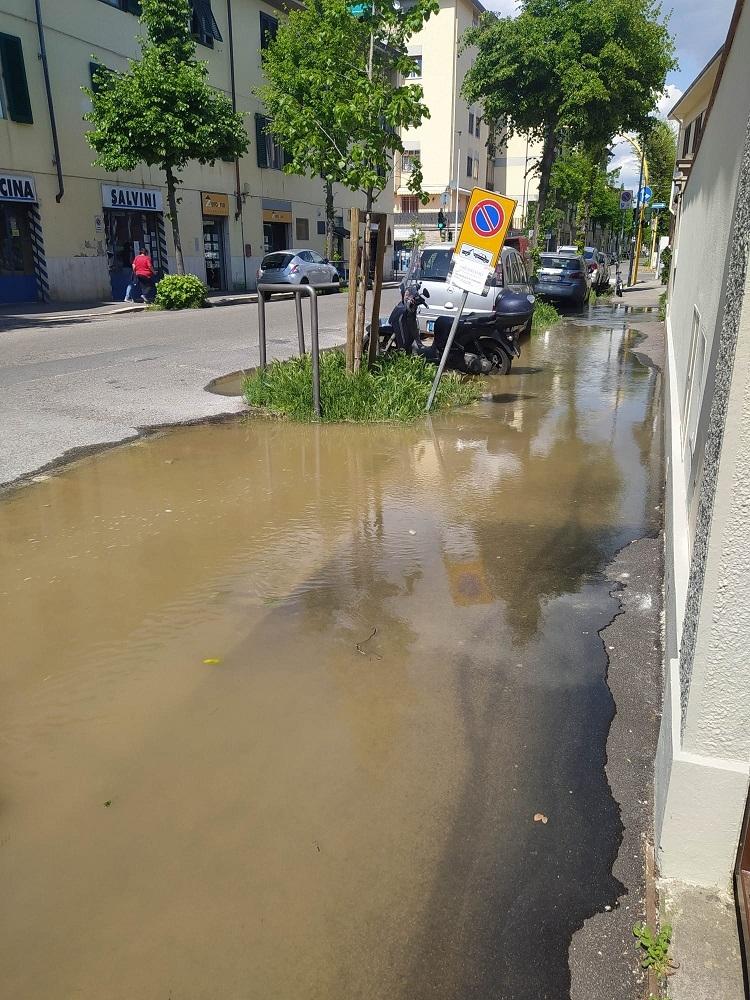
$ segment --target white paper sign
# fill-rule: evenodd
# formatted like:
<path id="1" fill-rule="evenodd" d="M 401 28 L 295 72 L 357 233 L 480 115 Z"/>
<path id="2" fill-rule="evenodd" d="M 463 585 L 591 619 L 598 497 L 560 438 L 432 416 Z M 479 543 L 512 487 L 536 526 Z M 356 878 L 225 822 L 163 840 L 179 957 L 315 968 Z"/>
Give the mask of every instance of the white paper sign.
<path id="1" fill-rule="evenodd" d="M 481 294 L 485 291 L 485 286 L 488 278 L 493 269 L 493 255 L 487 250 L 464 243 L 459 248 L 458 253 L 454 255 L 452 272 L 449 277 L 449 284 L 466 291 Z"/>

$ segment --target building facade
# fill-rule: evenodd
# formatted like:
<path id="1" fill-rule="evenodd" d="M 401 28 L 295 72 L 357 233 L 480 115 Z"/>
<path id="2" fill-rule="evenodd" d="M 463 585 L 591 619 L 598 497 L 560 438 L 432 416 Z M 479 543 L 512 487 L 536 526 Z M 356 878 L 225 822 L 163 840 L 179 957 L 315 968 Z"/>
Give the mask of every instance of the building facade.
<path id="1" fill-rule="evenodd" d="M 750 160 L 750 9 L 739 0 L 722 55 L 711 70 L 713 85 L 701 94 L 700 84 L 686 93 L 674 113 L 682 125 L 678 155 L 673 256 L 669 290 L 665 413 L 667 472 L 665 621 L 665 697 L 655 776 L 656 839 L 662 876 L 690 883 L 727 889 L 731 882 L 746 806 L 750 768 L 750 625 L 747 591 L 750 556 Z"/>
<path id="2" fill-rule="evenodd" d="M 413 39 L 408 49 L 416 67 L 410 81 L 421 84 L 430 115 L 418 128 L 405 130 L 402 136 L 405 152 L 396 162 L 394 174 L 395 202 L 395 249 L 405 257 L 415 228 L 423 233 L 426 243 L 438 242 L 442 238 L 438 228 L 438 214 L 443 212 L 446 239 L 462 219 L 471 190 L 476 186 L 486 186 L 488 181 L 488 163 L 492 167 L 488 154 L 489 128 L 483 120 L 479 106 L 468 104 L 461 94 L 462 83 L 473 59 L 473 49 L 460 50 L 461 38 L 467 29 L 476 25 L 485 8 L 475 0 L 440 0 L 440 9 Z M 423 172 L 423 189 L 430 199 L 423 205 L 408 189 L 408 180 L 412 164 L 418 156 Z"/>
<path id="3" fill-rule="evenodd" d="M 519 229 L 534 226 L 533 214 L 529 219 L 529 203 L 534 207 L 538 198 L 538 165 L 541 159 L 542 144 L 520 133 L 515 133 L 509 137 L 502 137 L 498 144 L 494 160 L 494 189 L 517 201 L 517 207 L 513 222 L 514 228 Z"/>
<path id="4" fill-rule="evenodd" d="M 43 299 L 77 301 L 122 299 L 127 285 L 132 257 L 142 246 L 150 251 L 159 272 L 174 271 L 174 250 L 165 213 L 166 192 L 164 175 L 144 165 L 134 171 L 111 174 L 91 165 L 95 155 L 84 138 L 88 125 L 81 119 L 91 106 L 81 87 L 90 86 L 96 61 L 113 70 L 126 70 L 128 58 L 138 58 L 139 0 L 41 0 L 41 30 L 37 20 L 34 0 L 3 0 L 0 20 L 0 303 Z M 281 16 L 282 0 L 195 0 L 194 29 L 198 43 L 198 57 L 208 62 L 210 84 L 230 95 L 247 118 L 250 150 L 239 162 L 217 162 L 213 167 L 190 163 L 182 175 L 180 222 L 186 269 L 204 279 L 213 290 L 236 291 L 254 288 L 257 268 L 265 251 L 293 247 L 325 250 L 324 188 L 322 180 L 283 173 L 284 154 L 264 131 L 266 120 L 254 90 L 262 83 L 261 48 Z M 338 220 L 338 253 L 346 260 L 347 209 L 365 204 L 357 195 L 337 187 L 334 194 Z M 44 43 L 50 88 L 47 96 L 41 38 Z M 383 197 L 377 209 L 388 212 L 393 197 Z"/>

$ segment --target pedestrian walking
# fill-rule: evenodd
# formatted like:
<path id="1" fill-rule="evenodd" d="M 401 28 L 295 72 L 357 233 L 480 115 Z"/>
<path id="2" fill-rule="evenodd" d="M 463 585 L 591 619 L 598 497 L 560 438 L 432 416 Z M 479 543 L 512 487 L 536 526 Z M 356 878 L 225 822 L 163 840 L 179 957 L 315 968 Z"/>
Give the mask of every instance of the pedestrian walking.
<path id="1" fill-rule="evenodd" d="M 141 294 L 144 302 L 148 304 L 153 302 L 155 295 L 155 281 L 154 283 L 155 272 L 151 258 L 146 250 L 141 250 L 134 260 L 132 265 L 135 278 L 141 290 Z"/>
<path id="2" fill-rule="evenodd" d="M 125 302 L 134 302 L 136 296 L 141 297 L 141 293 L 138 281 L 134 271 L 131 270 L 131 275 L 128 286 L 127 286 L 124 299 Z"/>

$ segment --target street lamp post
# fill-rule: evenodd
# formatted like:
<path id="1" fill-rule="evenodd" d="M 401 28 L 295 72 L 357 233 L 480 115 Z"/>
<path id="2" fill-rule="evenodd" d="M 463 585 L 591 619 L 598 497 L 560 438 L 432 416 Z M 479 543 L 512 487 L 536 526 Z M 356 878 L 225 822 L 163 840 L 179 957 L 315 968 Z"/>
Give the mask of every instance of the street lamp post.
<path id="1" fill-rule="evenodd" d="M 459 180 L 460 161 L 461 151 L 460 144 L 462 133 L 461 129 L 457 133 L 458 137 L 456 166 L 455 177 L 455 191 L 454 214 L 454 241 L 457 237 L 458 231 Z"/>

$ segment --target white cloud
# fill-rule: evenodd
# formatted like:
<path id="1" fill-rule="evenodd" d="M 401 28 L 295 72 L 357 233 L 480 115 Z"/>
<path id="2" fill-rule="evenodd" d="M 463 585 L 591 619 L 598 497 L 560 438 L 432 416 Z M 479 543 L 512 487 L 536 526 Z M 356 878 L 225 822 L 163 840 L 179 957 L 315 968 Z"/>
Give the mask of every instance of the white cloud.
<path id="1" fill-rule="evenodd" d="M 622 140 L 613 146 L 613 154 L 609 164 L 609 170 L 620 169 L 619 182 L 626 190 L 637 190 L 640 171 L 640 160 L 628 142 Z"/>
<path id="2" fill-rule="evenodd" d="M 657 111 L 660 117 L 666 119 L 668 114 L 684 92 L 674 84 L 668 84 L 663 94 L 657 103 Z"/>
<path id="3" fill-rule="evenodd" d="M 517 14 L 519 0 L 485 0 L 484 5 L 488 10 L 492 11 L 504 16 Z"/>

